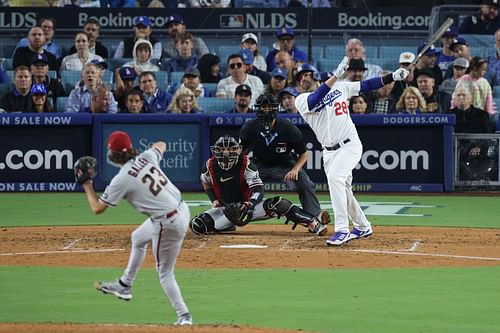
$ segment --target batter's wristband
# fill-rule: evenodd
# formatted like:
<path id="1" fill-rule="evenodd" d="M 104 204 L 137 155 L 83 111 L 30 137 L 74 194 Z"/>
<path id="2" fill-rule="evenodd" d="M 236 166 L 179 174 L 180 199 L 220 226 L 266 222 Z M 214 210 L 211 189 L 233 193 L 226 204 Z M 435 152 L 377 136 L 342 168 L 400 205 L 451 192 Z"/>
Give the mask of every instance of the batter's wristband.
<path id="1" fill-rule="evenodd" d="M 210 201 L 213 202 L 216 200 L 217 200 L 217 198 L 213 190 L 212 189 L 208 189 L 204 191 L 206 192 L 206 193 L 209 198 Z"/>
<path id="2" fill-rule="evenodd" d="M 394 82 L 394 80 L 391 72 L 390 74 L 388 74 L 382 77 L 382 81 L 384 85 L 386 85 L 390 83 Z"/>

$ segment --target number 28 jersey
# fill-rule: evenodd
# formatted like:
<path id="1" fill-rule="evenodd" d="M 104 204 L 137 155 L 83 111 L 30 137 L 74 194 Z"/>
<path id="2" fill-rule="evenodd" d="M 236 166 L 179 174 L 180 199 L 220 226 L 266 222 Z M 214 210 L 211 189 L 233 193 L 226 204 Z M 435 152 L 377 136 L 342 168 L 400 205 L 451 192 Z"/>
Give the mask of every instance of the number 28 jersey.
<path id="1" fill-rule="evenodd" d="M 150 148 L 133 159 L 129 160 L 121 167 L 119 172 L 114 177 L 106 188 L 99 200 L 110 206 L 116 206 L 123 197 L 134 207 L 139 211 L 150 216 L 157 217 L 161 216 L 170 212 L 177 208 L 181 200 L 181 194 L 179 190 L 168 178 L 161 169 L 159 164 L 162 158 L 160 151 L 155 148 Z"/>
<path id="2" fill-rule="evenodd" d="M 359 138 L 354 124 L 349 114 L 349 99 L 353 96 L 358 95 L 361 88 L 360 82 L 339 81 L 335 83 L 329 91 L 317 104 L 310 107 L 307 98 L 312 93 L 304 93 L 299 95 L 296 99 L 295 104 L 300 114 L 315 133 L 318 141 L 325 147 L 332 146 L 346 139 L 355 140 Z"/>

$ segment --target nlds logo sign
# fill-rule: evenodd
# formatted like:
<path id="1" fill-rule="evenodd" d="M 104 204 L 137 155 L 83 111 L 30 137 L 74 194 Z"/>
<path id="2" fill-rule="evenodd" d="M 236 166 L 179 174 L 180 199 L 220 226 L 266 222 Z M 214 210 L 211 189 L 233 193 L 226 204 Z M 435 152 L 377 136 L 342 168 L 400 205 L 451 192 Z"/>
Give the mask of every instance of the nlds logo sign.
<path id="1" fill-rule="evenodd" d="M 272 29 L 276 29 L 280 27 L 287 26 L 293 28 L 297 28 L 297 18 L 295 13 L 282 14 L 280 13 L 254 13 L 252 14 L 249 13 L 245 14 L 229 14 L 220 15 L 220 28 L 227 28 L 264 29 L 268 28 Z"/>

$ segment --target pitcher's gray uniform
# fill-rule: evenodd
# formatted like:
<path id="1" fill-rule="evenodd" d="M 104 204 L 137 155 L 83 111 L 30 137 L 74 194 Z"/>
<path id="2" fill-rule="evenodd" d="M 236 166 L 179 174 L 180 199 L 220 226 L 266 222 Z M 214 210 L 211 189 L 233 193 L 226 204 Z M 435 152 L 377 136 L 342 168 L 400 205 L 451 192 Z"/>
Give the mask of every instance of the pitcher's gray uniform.
<path id="1" fill-rule="evenodd" d="M 349 113 L 349 98 L 362 92 L 374 90 L 401 77 L 407 77 L 407 72 L 398 70 L 386 76 L 357 82 L 350 82 L 346 81 L 336 82 L 337 78 L 343 76 L 348 60 L 346 56 L 334 75 L 312 93 L 303 93 L 296 98 L 296 106 L 300 114 L 315 133 L 317 139 L 323 147 L 323 154 L 324 168 L 327 178 L 332 205 L 335 216 L 335 232 L 326 243 L 330 245 L 340 245 L 346 243 L 352 239 L 369 236 L 373 233 L 370 224 L 353 194 L 352 189 L 352 171 L 359 161 L 362 155 L 362 144 L 359 138 L 357 131 Z M 349 217 L 354 225 L 352 233 L 349 231 Z"/>

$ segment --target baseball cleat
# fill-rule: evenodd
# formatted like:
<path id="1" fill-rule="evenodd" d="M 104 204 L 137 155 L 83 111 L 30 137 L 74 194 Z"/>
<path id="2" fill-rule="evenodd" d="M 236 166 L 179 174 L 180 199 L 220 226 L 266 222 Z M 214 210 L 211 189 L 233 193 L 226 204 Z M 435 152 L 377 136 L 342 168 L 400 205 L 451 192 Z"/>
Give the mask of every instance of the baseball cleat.
<path id="1" fill-rule="evenodd" d="M 114 280 L 116 281 L 100 282 L 102 281 L 95 282 L 95 288 L 105 294 L 112 294 L 119 298 L 120 299 L 124 300 L 129 301 L 132 299 L 131 288 L 130 286 L 126 287 L 121 284 L 119 280 Z"/>
<path id="2" fill-rule="evenodd" d="M 350 240 L 350 233 L 348 232 L 335 232 L 326 242 L 327 245 L 330 246 L 339 246 L 348 243 Z"/>
<path id="3" fill-rule="evenodd" d="M 327 232 L 327 226 L 322 224 L 321 223 L 317 221 L 313 221 L 308 224 L 308 229 L 310 233 L 314 233 L 319 236 L 324 236 Z"/>
<path id="4" fill-rule="evenodd" d="M 350 240 L 362 238 L 371 236 L 373 233 L 373 231 L 371 227 L 370 226 L 367 230 L 363 231 L 359 229 L 355 228 L 354 227 L 350 233 Z"/>
<path id="5" fill-rule="evenodd" d="M 321 224 L 325 225 L 330 223 L 331 222 L 331 218 L 329 212 L 323 209 L 317 217 Z"/>
<path id="6" fill-rule="evenodd" d="M 188 313 L 187 313 L 178 317 L 178 318 L 174 324 L 174 325 L 178 326 L 193 325 L 192 316 Z"/>

